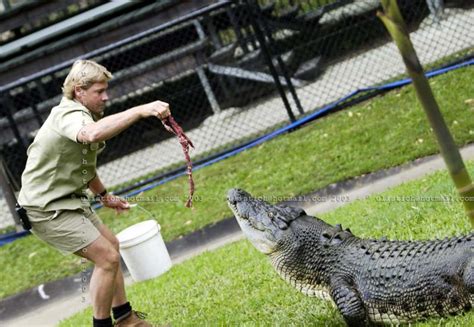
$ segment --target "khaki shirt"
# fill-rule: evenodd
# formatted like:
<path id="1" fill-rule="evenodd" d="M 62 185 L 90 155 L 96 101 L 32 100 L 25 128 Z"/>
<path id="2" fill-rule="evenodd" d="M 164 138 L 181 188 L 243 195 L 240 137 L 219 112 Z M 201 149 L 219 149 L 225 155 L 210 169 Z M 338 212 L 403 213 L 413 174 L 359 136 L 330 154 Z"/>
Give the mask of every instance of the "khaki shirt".
<path id="1" fill-rule="evenodd" d="M 25 169 L 22 175 L 22 186 L 18 200 L 19 204 L 26 207 L 45 211 L 62 210 L 72 210 L 90 206 L 85 194 L 88 184 L 96 175 L 96 169 L 97 153 L 101 151 L 105 145 L 105 142 L 88 144 L 79 143 L 75 137 L 83 126 L 92 123 L 97 120 L 88 109 L 78 102 L 63 97 L 59 105 L 52 109 L 50 115 L 39 130 L 33 142 L 27 150 L 28 157 Z"/>

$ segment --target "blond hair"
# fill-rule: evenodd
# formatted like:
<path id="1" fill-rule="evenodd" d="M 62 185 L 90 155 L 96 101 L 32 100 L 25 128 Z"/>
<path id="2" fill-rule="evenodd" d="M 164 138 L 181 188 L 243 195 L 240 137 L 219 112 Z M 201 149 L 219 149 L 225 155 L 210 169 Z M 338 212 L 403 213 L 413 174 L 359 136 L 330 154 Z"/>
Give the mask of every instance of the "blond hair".
<path id="1" fill-rule="evenodd" d="M 64 82 L 62 89 L 63 95 L 69 99 L 74 99 L 74 90 L 75 86 L 79 86 L 83 89 L 86 90 L 91 87 L 94 83 L 101 82 L 107 82 L 113 77 L 111 73 L 103 66 L 93 61 L 89 60 L 76 60 L 71 69 Z"/>

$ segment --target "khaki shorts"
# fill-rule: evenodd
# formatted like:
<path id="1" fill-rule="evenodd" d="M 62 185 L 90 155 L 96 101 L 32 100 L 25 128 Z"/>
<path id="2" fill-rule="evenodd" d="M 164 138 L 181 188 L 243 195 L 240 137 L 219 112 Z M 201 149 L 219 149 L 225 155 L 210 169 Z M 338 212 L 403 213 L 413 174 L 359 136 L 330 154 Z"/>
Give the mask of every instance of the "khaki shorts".
<path id="1" fill-rule="evenodd" d="M 73 253 L 87 246 L 97 239 L 100 235 L 98 228 L 103 222 L 91 208 L 83 208 L 85 209 L 50 211 L 43 211 L 27 209 L 27 214 L 30 218 L 32 227 L 31 231 L 33 234 L 65 255 Z M 35 223 L 34 220 L 43 220 Z"/>

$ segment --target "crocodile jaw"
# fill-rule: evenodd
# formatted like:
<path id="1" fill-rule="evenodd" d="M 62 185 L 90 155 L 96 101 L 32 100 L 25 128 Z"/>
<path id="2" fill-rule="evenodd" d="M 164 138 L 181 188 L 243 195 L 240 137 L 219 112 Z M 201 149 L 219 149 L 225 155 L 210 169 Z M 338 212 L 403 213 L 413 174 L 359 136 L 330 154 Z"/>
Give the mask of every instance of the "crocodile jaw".
<path id="1" fill-rule="evenodd" d="M 277 244 L 272 234 L 267 231 L 261 224 L 256 224 L 256 219 L 255 217 L 243 215 L 239 210 L 238 203 L 229 200 L 228 204 L 230 208 L 234 214 L 239 225 L 244 234 L 254 246 L 258 250 L 263 253 L 267 255 L 273 253 L 276 249 Z"/>

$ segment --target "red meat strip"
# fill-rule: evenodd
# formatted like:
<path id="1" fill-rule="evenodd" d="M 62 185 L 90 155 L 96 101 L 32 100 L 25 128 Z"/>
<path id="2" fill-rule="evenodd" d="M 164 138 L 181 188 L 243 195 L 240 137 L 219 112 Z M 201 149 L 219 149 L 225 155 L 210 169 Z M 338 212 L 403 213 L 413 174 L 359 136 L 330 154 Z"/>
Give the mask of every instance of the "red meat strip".
<path id="1" fill-rule="evenodd" d="M 192 173 L 192 163 L 189 154 L 189 147 L 192 147 L 194 150 L 194 146 L 190 139 L 186 136 L 181 127 L 179 126 L 171 115 L 163 119 L 162 122 L 165 128 L 170 132 L 174 134 L 178 137 L 179 143 L 181 144 L 187 165 L 187 172 L 189 183 L 189 195 L 187 200 L 185 206 L 189 208 L 192 207 L 192 200 L 195 188 Z"/>

